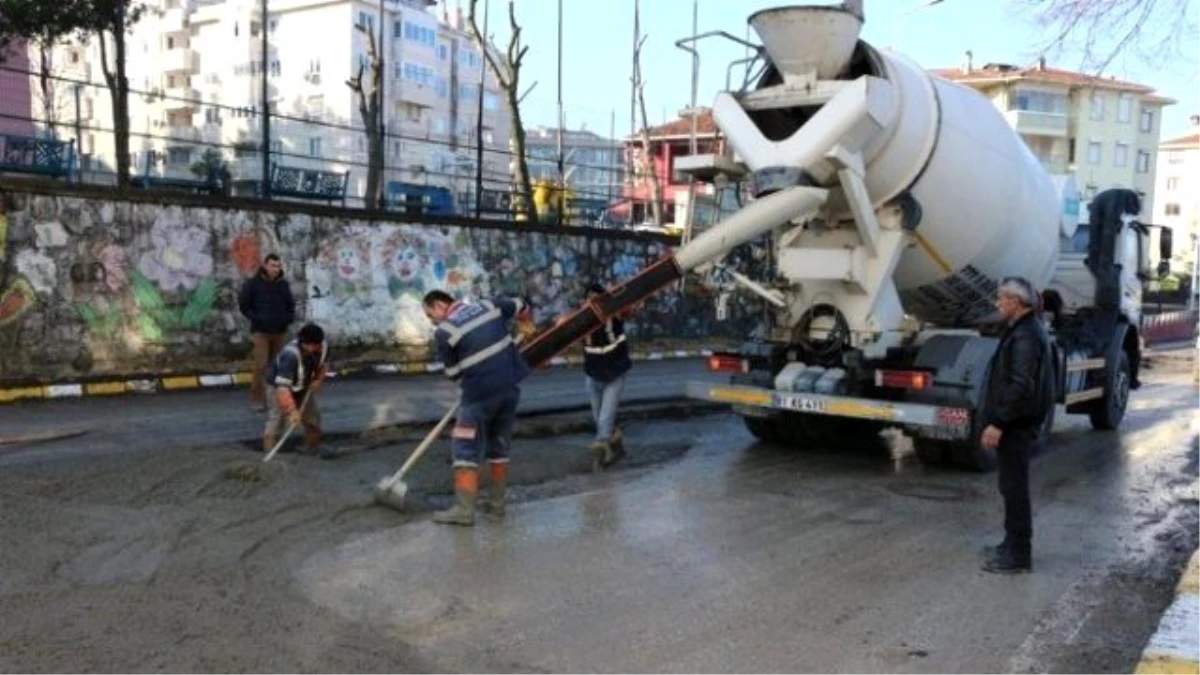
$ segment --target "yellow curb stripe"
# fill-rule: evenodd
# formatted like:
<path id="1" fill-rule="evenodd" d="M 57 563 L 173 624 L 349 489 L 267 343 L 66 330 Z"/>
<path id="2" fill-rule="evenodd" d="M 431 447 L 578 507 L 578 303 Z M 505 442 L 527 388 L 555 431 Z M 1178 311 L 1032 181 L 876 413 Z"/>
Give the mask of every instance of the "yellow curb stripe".
<path id="1" fill-rule="evenodd" d="M 126 392 L 126 386 L 125 382 L 119 381 L 103 382 L 86 383 L 84 386 L 85 394 L 90 396 L 95 395 L 109 395 L 122 394 Z"/>
<path id="2" fill-rule="evenodd" d="M 165 377 L 161 379 L 162 387 L 167 390 L 175 390 L 199 388 L 199 379 L 195 376 L 176 376 L 174 377 Z"/>
<path id="3" fill-rule="evenodd" d="M 253 374 L 248 372 L 238 372 L 233 374 L 233 380 L 235 384 L 242 385 L 250 384 L 253 378 Z"/>
<path id="4" fill-rule="evenodd" d="M 0 390 L 0 402 L 12 402 L 18 400 L 32 398 L 45 398 L 46 394 L 46 387 L 38 386 L 33 387 L 25 387 Z"/>
<path id="5" fill-rule="evenodd" d="M 1155 674 L 1175 675 L 1194 674 L 1200 672 L 1200 665 L 1197 661 L 1168 656 L 1150 656 L 1142 659 L 1133 673 L 1138 675 Z"/>
<path id="6" fill-rule="evenodd" d="M 1195 595 L 1200 594 L 1200 552 L 1193 555 L 1180 580 L 1177 590 L 1178 594 L 1191 594 Z"/>

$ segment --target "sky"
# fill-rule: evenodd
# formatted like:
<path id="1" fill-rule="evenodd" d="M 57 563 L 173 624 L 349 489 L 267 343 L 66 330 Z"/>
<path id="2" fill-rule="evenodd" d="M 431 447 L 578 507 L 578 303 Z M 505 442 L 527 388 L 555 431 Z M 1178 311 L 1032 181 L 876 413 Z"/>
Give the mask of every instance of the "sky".
<path id="1" fill-rule="evenodd" d="M 893 47 L 927 68 L 958 67 L 966 50 L 972 50 L 976 66 L 991 62 L 1027 65 L 1037 61 L 1037 50 L 1050 36 L 1027 14 L 1020 13 L 1021 0 L 944 0 L 939 4 L 920 8 L 925 0 L 865 0 L 863 38 L 874 46 Z M 585 128 L 607 136 L 614 117 L 617 136 L 630 133 L 630 80 L 634 0 L 563 0 L 563 105 L 567 128 Z M 652 125 L 674 118 L 691 102 L 691 57 L 673 43 L 692 34 L 692 0 L 641 0 L 641 26 L 648 37 L 643 52 L 643 77 L 646 82 L 647 118 Z M 557 124 L 557 0 L 516 0 L 517 18 L 529 49 L 521 76 L 523 90 L 536 83 L 522 105 L 527 127 Z M 1188 116 L 1200 113 L 1200 82 L 1197 57 L 1200 48 L 1193 30 L 1180 48 L 1185 56 L 1168 65 L 1145 63 L 1131 54 L 1114 61 L 1104 74 L 1154 87 L 1161 94 L 1179 101 L 1163 110 L 1163 140 L 1188 133 Z M 723 30 L 745 39 L 748 17 L 756 10 L 788 4 L 840 4 L 835 2 L 789 2 L 785 0 L 699 0 L 698 31 Z M 708 107 L 724 84 L 727 64 L 746 55 L 743 48 L 716 37 L 699 43 L 701 61 L 697 105 Z M 508 43 L 507 0 L 490 0 L 489 30 L 502 48 Z M 1048 55 L 1047 66 L 1076 71 L 1082 65 L 1079 51 Z M 1185 19 L 1191 27 L 1200 22 L 1200 0 L 1188 0 Z M 470 0 L 461 0 L 465 12 Z"/>

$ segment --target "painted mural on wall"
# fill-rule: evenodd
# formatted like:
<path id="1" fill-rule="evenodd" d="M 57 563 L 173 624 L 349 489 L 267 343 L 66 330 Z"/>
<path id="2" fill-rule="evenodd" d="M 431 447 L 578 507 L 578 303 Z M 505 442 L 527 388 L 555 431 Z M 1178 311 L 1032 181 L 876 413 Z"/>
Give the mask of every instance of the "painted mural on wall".
<path id="1" fill-rule="evenodd" d="M 423 294 L 438 287 L 460 297 L 477 298 L 501 294 L 525 296 L 532 301 L 535 321 L 542 327 L 578 306 L 591 282 L 609 285 L 623 281 L 670 252 L 662 242 L 593 236 L 573 229 L 554 233 L 361 221 L 308 215 L 204 208 L 0 192 L 0 371 L 0 380 L 150 372 L 241 369 L 249 355 L 248 322 L 239 314 L 236 299 L 241 283 L 258 272 L 264 254 L 280 254 L 297 303 L 298 319 L 323 323 L 340 354 L 409 354 L 426 347 L 433 331 L 420 306 Z M 648 299 L 629 323 L 631 338 L 638 339 L 746 336 L 758 322 L 761 310 L 751 295 L 734 296 L 727 321 L 715 320 L 713 292 L 691 276 L 680 291 L 679 284 Z M 762 274 L 768 258 L 759 247 L 735 252 L 740 270 L 754 277 Z"/>
<path id="2" fill-rule="evenodd" d="M 422 297 L 430 290 L 442 289 L 457 296 L 477 296 L 489 294 L 488 276 L 474 255 L 463 229 L 386 224 L 349 226 L 318 244 L 316 256 L 305 264 L 308 283 L 308 319 L 330 326 L 352 327 L 353 335 L 346 338 L 359 343 L 385 343 L 414 344 L 428 342 L 433 331 L 421 308 Z"/>

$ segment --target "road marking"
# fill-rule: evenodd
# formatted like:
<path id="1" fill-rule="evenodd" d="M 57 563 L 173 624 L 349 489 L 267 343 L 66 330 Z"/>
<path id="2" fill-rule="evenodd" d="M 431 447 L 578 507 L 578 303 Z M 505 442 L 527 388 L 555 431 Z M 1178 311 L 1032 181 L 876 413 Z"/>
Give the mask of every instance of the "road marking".
<path id="1" fill-rule="evenodd" d="M 1200 583 L 1200 552 L 1194 552 L 1177 586 L 1175 599 L 1163 615 L 1156 631 L 1145 648 L 1135 673 L 1200 673 L 1200 597 L 1197 593 L 1197 588 Z"/>

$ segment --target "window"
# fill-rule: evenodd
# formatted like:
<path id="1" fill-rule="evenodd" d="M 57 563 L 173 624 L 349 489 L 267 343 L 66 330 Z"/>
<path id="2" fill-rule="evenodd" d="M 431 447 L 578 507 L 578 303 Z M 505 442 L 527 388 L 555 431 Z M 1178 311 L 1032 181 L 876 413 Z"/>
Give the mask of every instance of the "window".
<path id="1" fill-rule="evenodd" d="M 495 94 L 490 92 L 485 94 L 484 99 L 484 106 L 486 110 L 496 110 L 499 106 L 499 97 Z"/>
<path id="2" fill-rule="evenodd" d="M 268 26 L 268 33 L 273 33 L 277 31 L 278 25 L 278 19 L 269 19 Z"/>
<path id="3" fill-rule="evenodd" d="M 1117 121 L 1121 123 L 1126 123 L 1130 122 L 1132 116 L 1133 98 L 1131 94 L 1125 93 L 1120 93 L 1118 99 Z"/>
<path id="4" fill-rule="evenodd" d="M 1088 164 L 1093 165 L 1100 165 L 1102 158 L 1102 143 L 1093 141 L 1088 143 Z"/>
<path id="5" fill-rule="evenodd" d="M 416 83 L 425 86 L 434 86 L 435 80 L 436 79 L 432 68 L 427 66 L 407 62 L 403 64 L 403 78 L 408 81 Z"/>
<path id="6" fill-rule="evenodd" d="M 169 166 L 185 166 L 190 165 L 192 157 L 192 152 L 190 148 L 185 148 L 173 147 L 167 149 L 166 164 Z"/>
<path id="7" fill-rule="evenodd" d="M 447 119 L 439 117 L 434 120 L 433 126 L 434 128 L 434 133 L 439 134 L 445 134 L 447 130 Z"/>
<path id="8" fill-rule="evenodd" d="M 1174 191 L 1178 189 L 1178 177 L 1169 177 L 1166 182 L 1166 191 Z"/>
<path id="9" fill-rule="evenodd" d="M 309 139 L 309 155 L 313 157 L 320 157 L 322 152 L 322 138 L 318 137 L 313 137 Z"/>
<path id="10" fill-rule="evenodd" d="M 457 60 L 460 65 L 467 68 L 478 68 L 481 64 L 479 55 L 471 51 L 461 47 L 457 54 Z"/>
<path id="11" fill-rule="evenodd" d="M 1141 132 L 1150 132 L 1153 130 L 1154 120 L 1154 111 L 1146 108 L 1141 109 L 1139 128 Z"/>
<path id="12" fill-rule="evenodd" d="M 1017 110 L 1057 114 L 1065 114 L 1067 110 L 1067 99 L 1065 95 L 1040 91 L 1024 90 L 1019 90 L 1015 92 L 1013 103 L 1013 109 Z"/>
<path id="13" fill-rule="evenodd" d="M 421 26 L 405 21 L 403 29 L 404 39 L 427 46 L 434 47 L 436 43 L 436 33 L 433 29 Z"/>
<path id="14" fill-rule="evenodd" d="M 1182 151 L 1172 150 L 1167 152 L 1167 158 L 1168 164 L 1179 164 L 1184 161 L 1184 157 Z"/>
<path id="15" fill-rule="evenodd" d="M 435 81 L 435 90 L 438 97 L 443 98 L 447 98 L 449 93 L 449 84 L 446 78 L 442 77 L 437 77 Z"/>
<path id="16" fill-rule="evenodd" d="M 270 76 L 276 77 L 281 75 L 281 62 L 278 60 L 273 60 L 270 64 Z"/>
<path id="17" fill-rule="evenodd" d="M 283 150 L 283 144 L 281 140 L 273 140 L 270 145 L 272 155 L 273 154 L 278 155 L 282 154 Z"/>
<path id="18" fill-rule="evenodd" d="M 1114 166 L 1119 167 L 1123 167 L 1127 166 L 1129 145 L 1122 143 L 1117 143 L 1115 147 Z"/>
<path id="19" fill-rule="evenodd" d="M 1176 203 L 1169 203 L 1165 205 L 1165 209 L 1164 213 L 1168 216 L 1176 216 L 1180 215 L 1181 211 L 1180 204 Z"/>
<path id="20" fill-rule="evenodd" d="M 419 123 L 422 118 L 421 109 L 419 106 L 412 104 L 405 104 L 405 108 L 406 118 L 410 121 Z"/>
<path id="21" fill-rule="evenodd" d="M 1104 119 L 1105 111 L 1105 104 L 1104 95 L 1099 92 L 1093 92 L 1091 99 L 1091 119 L 1098 121 Z"/>
<path id="22" fill-rule="evenodd" d="M 220 124 L 221 120 L 219 108 L 212 107 L 205 109 L 205 121 L 209 124 Z"/>
<path id="23" fill-rule="evenodd" d="M 444 61 L 448 61 L 448 56 L 449 50 L 447 45 L 443 43 L 439 43 L 437 46 L 437 55 L 439 60 Z"/>
<path id="24" fill-rule="evenodd" d="M 170 50 L 175 48 L 175 44 L 174 37 L 168 36 L 166 39 L 166 49 Z"/>
<path id="25" fill-rule="evenodd" d="M 1145 151 L 1139 150 L 1137 156 L 1137 164 L 1136 169 L 1138 173 L 1148 173 L 1150 169 L 1150 161 L 1151 157 L 1149 152 Z"/>

